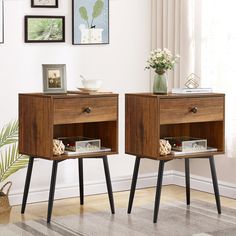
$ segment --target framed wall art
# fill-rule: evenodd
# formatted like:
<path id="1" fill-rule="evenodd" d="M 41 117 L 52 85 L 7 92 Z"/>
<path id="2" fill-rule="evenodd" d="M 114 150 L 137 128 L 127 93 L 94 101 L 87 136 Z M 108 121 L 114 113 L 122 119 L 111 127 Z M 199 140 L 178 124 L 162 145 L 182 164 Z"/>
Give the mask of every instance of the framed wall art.
<path id="1" fill-rule="evenodd" d="M 43 71 L 43 92 L 46 93 L 65 93 L 67 92 L 66 79 L 66 65 L 64 64 L 44 64 L 42 65 Z"/>
<path id="2" fill-rule="evenodd" d="M 39 43 L 58 42 L 65 42 L 65 17 L 63 16 L 25 16 L 25 42 L 28 43 Z"/>
<path id="3" fill-rule="evenodd" d="M 31 0 L 31 7 L 34 8 L 58 8 L 58 0 Z"/>
<path id="4" fill-rule="evenodd" d="M 2 0 L 0 0 L 0 44 L 3 43 L 4 43 L 4 1 Z"/>
<path id="5" fill-rule="evenodd" d="M 72 3 L 72 41 L 74 45 L 93 44 L 109 44 L 109 0 L 73 0 Z"/>

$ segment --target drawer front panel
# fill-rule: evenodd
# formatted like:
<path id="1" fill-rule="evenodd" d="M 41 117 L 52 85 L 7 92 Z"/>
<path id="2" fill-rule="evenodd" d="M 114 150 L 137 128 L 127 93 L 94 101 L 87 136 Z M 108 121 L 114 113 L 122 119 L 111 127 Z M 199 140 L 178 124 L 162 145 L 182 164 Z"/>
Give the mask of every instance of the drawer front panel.
<path id="1" fill-rule="evenodd" d="M 99 98 L 82 98 L 60 99 L 54 99 L 54 124 L 78 123 L 87 122 L 93 122 L 108 121 L 117 120 L 117 106 L 118 106 L 116 97 L 103 97 Z"/>
<path id="2" fill-rule="evenodd" d="M 188 98 L 166 99 L 160 99 L 160 124 L 168 124 L 185 123 L 198 122 L 217 121 L 224 120 L 224 97 L 204 97 L 200 98 Z"/>

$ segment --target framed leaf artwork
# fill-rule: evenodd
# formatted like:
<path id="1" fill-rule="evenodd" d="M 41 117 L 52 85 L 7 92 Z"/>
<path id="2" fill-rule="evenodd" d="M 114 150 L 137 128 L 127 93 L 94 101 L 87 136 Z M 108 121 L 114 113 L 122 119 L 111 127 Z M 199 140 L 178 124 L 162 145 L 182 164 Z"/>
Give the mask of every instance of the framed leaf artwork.
<path id="1" fill-rule="evenodd" d="M 74 45 L 93 44 L 109 44 L 109 0 L 73 0 L 72 5 L 72 11 L 73 15 L 72 24 L 72 40 Z"/>

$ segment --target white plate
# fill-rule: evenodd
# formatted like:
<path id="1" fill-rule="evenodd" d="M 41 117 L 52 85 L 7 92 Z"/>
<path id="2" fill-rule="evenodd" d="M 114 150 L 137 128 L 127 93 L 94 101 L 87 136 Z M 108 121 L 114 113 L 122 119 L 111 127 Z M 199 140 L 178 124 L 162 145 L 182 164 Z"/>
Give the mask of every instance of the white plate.
<path id="1" fill-rule="evenodd" d="M 76 88 L 79 90 L 83 92 L 94 92 L 98 91 L 98 89 L 92 88 Z"/>

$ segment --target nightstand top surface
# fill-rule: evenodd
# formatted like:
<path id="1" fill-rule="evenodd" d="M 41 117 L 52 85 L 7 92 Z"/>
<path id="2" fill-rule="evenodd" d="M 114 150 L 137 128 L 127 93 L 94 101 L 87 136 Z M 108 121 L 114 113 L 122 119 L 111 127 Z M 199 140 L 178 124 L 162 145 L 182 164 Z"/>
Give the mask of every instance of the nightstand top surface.
<path id="1" fill-rule="evenodd" d="M 176 94 L 172 93 L 164 94 L 158 94 L 150 93 L 146 92 L 148 93 L 127 93 L 126 95 L 148 97 L 166 98 L 179 98 L 184 97 L 182 98 L 191 97 L 211 97 L 220 96 L 224 97 L 226 95 L 222 93 L 199 93 L 183 94 Z"/>

